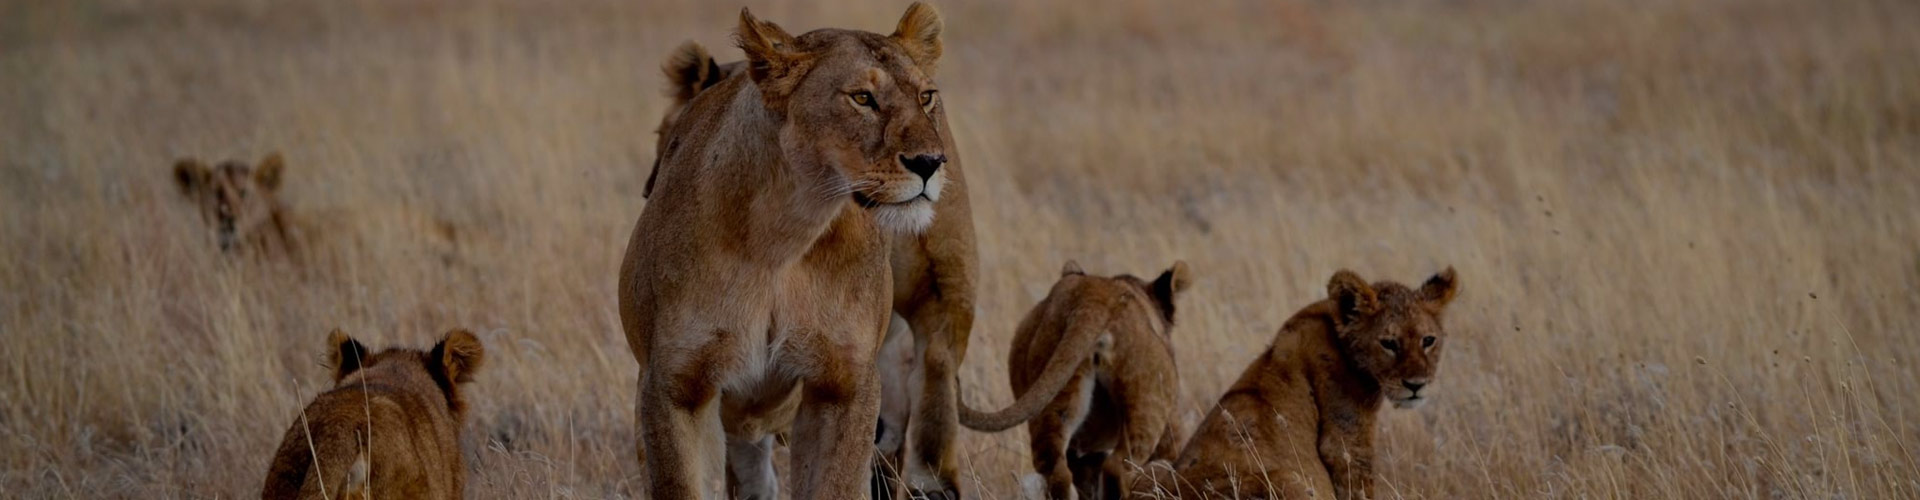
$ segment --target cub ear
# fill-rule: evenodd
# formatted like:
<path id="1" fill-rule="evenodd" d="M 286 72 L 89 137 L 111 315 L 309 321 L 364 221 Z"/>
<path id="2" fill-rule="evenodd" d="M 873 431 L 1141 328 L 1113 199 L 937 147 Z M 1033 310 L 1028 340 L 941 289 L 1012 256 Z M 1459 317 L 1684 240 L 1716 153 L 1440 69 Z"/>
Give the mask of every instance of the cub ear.
<path id="1" fill-rule="evenodd" d="M 1460 286 L 1453 268 L 1450 266 L 1426 280 L 1417 292 L 1420 299 L 1431 304 L 1443 307 L 1449 304 L 1457 294 Z"/>
<path id="2" fill-rule="evenodd" d="M 723 78 L 721 69 L 709 52 L 697 42 L 686 41 L 672 52 L 661 68 L 668 80 L 668 95 L 683 104 L 689 101 L 701 91 L 718 84 Z"/>
<path id="3" fill-rule="evenodd" d="M 901 45 L 918 66 L 930 75 L 943 51 L 941 36 L 943 29 L 943 22 L 938 11 L 930 5 L 922 2 L 915 2 L 909 6 L 898 23 L 897 27 L 891 38 Z"/>
<path id="4" fill-rule="evenodd" d="M 797 47 L 797 40 L 776 24 L 759 20 L 752 15 L 748 9 L 743 8 L 740 15 L 740 22 L 734 37 L 737 45 L 744 51 L 747 58 L 749 73 L 769 107 L 778 110 L 786 97 L 798 83 L 807 58 Z"/>
<path id="5" fill-rule="evenodd" d="M 1177 293 L 1186 291 L 1191 285 L 1194 278 L 1189 266 L 1182 260 L 1177 260 L 1168 270 L 1163 273 L 1160 279 L 1168 282 L 1170 291 Z"/>
<path id="6" fill-rule="evenodd" d="M 437 364 L 437 368 L 445 375 L 446 379 L 456 383 L 464 383 L 472 381 L 472 375 L 484 362 L 484 347 L 475 335 L 464 329 L 455 329 L 448 332 L 439 343 L 435 345 L 430 354 L 430 358 Z"/>
<path id="7" fill-rule="evenodd" d="M 1155 301 L 1168 321 L 1172 321 L 1175 313 L 1175 297 L 1190 287 L 1193 279 L 1192 274 L 1187 265 L 1184 261 L 1176 261 L 1173 266 L 1156 278 L 1150 287 Z"/>
<path id="8" fill-rule="evenodd" d="M 1191 285 L 1193 278 L 1188 266 L 1184 261 L 1177 261 L 1169 269 L 1165 271 L 1152 283 L 1151 288 L 1155 296 L 1161 301 L 1171 303 L 1175 295 L 1188 289 Z"/>
<path id="9" fill-rule="evenodd" d="M 334 368 L 334 383 L 338 383 L 349 375 L 363 367 L 371 354 L 368 348 L 341 330 L 337 328 L 330 333 L 327 341 L 329 362 Z"/>
<path id="10" fill-rule="evenodd" d="M 1336 309 L 1336 321 L 1340 326 L 1348 325 L 1375 314 L 1379 311 L 1378 297 L 1375 290 L 1354 272 L 1343 269 L 1333 275 L 1328 285 L 1328 294 L 1334 301 Z"/>
<path id="11" fill-rule="evenodd" d="M 183 158 L 176 161 L 173 168 L 176 185 L 185 193 L 191 193 L 203 186 L 209 173 L 208 167 L 197 159 L 189 158 Z"/>
<path id="12" fill-rule="evenodd" d="M 1064 265 L 1061 271 L 1061 276 L 1063 277 L 1073 275 L 1081 275 L 1085 274 L 1081 266 L 1072 260 L 1068 260 Z"/>
<path id="13" fill-rule="evenodd" d="M 253 176 L 256 183 L 267 190 L 277 190 L 280 186 L 284 164 L 283 156 L 278 152 L 272 152 L 260 161 L 254 170 Z"/>

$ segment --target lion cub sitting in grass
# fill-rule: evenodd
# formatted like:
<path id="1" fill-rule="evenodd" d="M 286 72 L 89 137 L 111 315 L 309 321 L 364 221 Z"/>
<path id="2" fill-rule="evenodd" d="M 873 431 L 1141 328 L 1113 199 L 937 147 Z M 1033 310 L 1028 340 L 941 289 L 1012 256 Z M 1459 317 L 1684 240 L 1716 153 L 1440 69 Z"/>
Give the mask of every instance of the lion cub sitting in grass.
<path id="1" fill-rule="evenodd" d="M 1177 262 L 1151 282 L 1128 275 L 1109 277 L 1087 275 L 1071 260 L 1046 298 L 1027 314 L 1018 326 L 1009 357 L 1009 376 L 1018 399 L 1010 408 L 994 414 L 983 414 L 962 406 L 961 422 L 975 430 L 996 431 L 1027 421 L 1035 470 L 1046 485 L 1048 499 L 1118 498 L 1139 466 L 1155 458 L 1170 459 L 1183 438 L 1176 416 L 1178 377 L 1170 342 L 1177 296 L 1189 287 L 1193 277 L 1184 262 Z"/>
<path id="2" fill-rule="evenodd" d="M 292 423 L 270 465 L 262 497 L 268 499 L 461 498 L 465 473 L 459 438 L 466 411 L 459 386 L 469 382 L 484 358 L 484 347 L 471 332 L 455 329 L 429 350 L 394 348 L 375 353 L 337 329 L 328 338 L 329 358 L 335 369 L 334 388 L 316 397 Z"/>
<path id="3" fill-rule="evenodd" d="M 1390 281 L 1367 283 L 1351 271 L 1337 271 L 1328 284 L 1329 297 L 1300 310 L 1284 324 L 1271 347 L 1250 365 L 1206 417 L 1172 468 L 1177 478 L 1166 478 L 1164 467 L 1155 465 L 1157 490 L 1137 496 L 1161 496 L 1176 492 L 1181 498 L 1373 498 L 1373 438 L 1376 416 L 1383 398 L 1404 409 L 1426 401 L 1446 338 L 1440 315 L 1460 289 L 1455 273 L 1450 267 L 1415 289 Z"/>

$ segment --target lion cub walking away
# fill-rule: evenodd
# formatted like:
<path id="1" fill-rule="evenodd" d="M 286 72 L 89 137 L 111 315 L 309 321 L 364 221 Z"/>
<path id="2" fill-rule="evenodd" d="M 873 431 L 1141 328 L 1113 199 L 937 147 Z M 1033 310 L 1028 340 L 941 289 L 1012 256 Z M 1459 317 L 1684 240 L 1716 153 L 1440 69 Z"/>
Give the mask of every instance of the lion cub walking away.
<path id="1" fill-rule="evenodd" d="M 1156 473 L 1156 490 L 1141 496 L 1175 493 L 1184 498 L 1236 497 L 1373 499 L 1373 438 L 1375 417 L 1384 398 L 1405 409 L 1426 401 L 1446 338 L 1440 315 L 1460 289 L 1454 271 L 1448 267 L 1415 290 L 1388 280 L 1369 284 L 1351 271 L 1337 271 L 1328 284 L 1329 297 L 1300 310 L 1284 324 L 1271 347 L 1250 365 L 1207 416 L 1173 466 L 1176 479 Z"/>
<path id="2" fill-rule="evenodd" d="M 281 155 L 276 152 L 268 155 L 256 165 L 230 160 L 211 167 L 197 159 L 185 158 L 178 160 L 173 167 L 175 180 L 182 193 L 196 204 L 204 222 L 209 225 L 220 249 L 228 253 L 246 252 L 263 254 L 294 252 L 291 229 L 285 217 L 285 210 L 276 195 L 280 186 L 284 163 Z"/>
<path id="3" fill-rule="evenodd" d="M 393 347 L 374 355 L 364 345 L 336 329 L 328 338 L 329 358 L 335 369 L 334 388 L 316 397 L 291 424 L 270 466 L 262 495 L 264 499 L 461 498 L 465 472 L 459 438 L 466 408 L 459 387 L 469 382 L 484 358 L 484 347 L 471 332 L 455 329 L 428 351 Z"/>
<path id="4" fill-rule="evenodd" d="M 1048 498 L 1117 498 L 1128 486 L 1134 470 L 1154 458 L 1170 459 L 1181 441 L 1176 412 L 1178 378 L 1170 342 L 1177 296 L 1188 288 L 1193 278 L 1184 262 L 1176 262 L 1151 283 L 1127 274 L 1114 277 L 1089 276 L 1070 260 L 1050 293 L 1019 324 L 1009 358 L 1009 374 L 1018 402 L 1002 412 L 986 415 L 962 406 L 961 422 L 975 430 L 996 431 L 1027 421 L 1036 473 L 1045 479 Z"/>

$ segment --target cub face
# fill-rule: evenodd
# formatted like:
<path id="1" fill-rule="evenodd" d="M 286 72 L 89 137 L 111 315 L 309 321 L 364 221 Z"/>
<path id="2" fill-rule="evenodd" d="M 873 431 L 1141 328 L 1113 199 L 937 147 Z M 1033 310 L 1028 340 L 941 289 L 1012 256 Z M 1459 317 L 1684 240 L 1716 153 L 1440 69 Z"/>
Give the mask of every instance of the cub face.
<path id="1" fill-rule="evenodd" d="M 1378 382 L 1386 399 L 1398 408 L 1412 408 L 1424 403 L 1434 392 L 1428 388 L 1437 370 L 1447 335 L 1441 321 L 1441 313 L 1458 292 L 1458 282 L 1454 270 L 1449 268 L 1427 279 L 1417 290 L 1392 282 L 1367 283 L 1350 271 L 1342 270 L 1334 275 L 1328 284 L 1329 296 L 1334 300 L 1336 330 L 1342 351 L 1358 367 Z"/>
<path id="2" fill-rule="evenodd" d="M 180 191 L 198 207 L 202 219 L 223 252 L 237 252 L 244 242 L 266 235 L 279 207 L 276 197 L 285 163 L 277 152 L 269 155 L 256 165 L 235 161 L 227 161 L 211 168 L 197 159 L 188 158 L 177 161 L 174 166 L 174 178 Z"/>

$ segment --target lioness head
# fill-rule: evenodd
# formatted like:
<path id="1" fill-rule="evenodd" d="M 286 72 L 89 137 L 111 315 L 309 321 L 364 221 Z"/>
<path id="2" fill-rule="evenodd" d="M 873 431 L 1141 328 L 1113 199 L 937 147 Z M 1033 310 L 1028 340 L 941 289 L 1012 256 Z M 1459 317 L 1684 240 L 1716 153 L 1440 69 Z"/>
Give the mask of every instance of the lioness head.
<path id="1" fill-rule="evenodd" d="M 465 406 L 458 386 L 473 381 L 473 375 L 484 361 L 484 347 L 475 335 L 464 329 L 451 330 L 428 351 L 404 348 L 391 348 L 375 353 L 342 331 L 336 329 L 328 337 L 328 359 L 334 370 L 335 387 L 350 386 L 374 370 L 393 370 L 387 373 L 421 375 L 429 377 L 447 399 L 450 410 L 457 416 L 463 413 Z"/>
<path id="2" fill-rule="evenodd" d="M 175 181 L 183 193 L 198 205 L 204 222 L 212 228 L 218 244 L 223 251 L 236 251 L 244 241 L 270 224 L 277 208 L 275 198 L 284 165 L 279 153 L 272 153 L 254 167 L 238 161 L 226 161 L 212 168 L 196 159 L 188 158 L 178 160 L 174 166 Z"/>
<path id="3" fill-rule="evenodd" d="M 1416 290 L 1397 283 L 1385 281 L 1368 284 L 1352 271 L 1341 270 L 1332 277 L 1328 285 L 1328 292 L 1336 308 L 1335 323 L 1342 350 L 1355 365 L 1378 382 L 1386 398 L 1399 408 L 1410 408 L 1421 404 L 1432 391 L 1423 391 L 1433 380 L 1445 342 L 1446 333 L 1440 321 L 1442 311 L 1458 292 L 1458 283 L 1454 271 L 1451 267 L 1431 277 Z"/>
<path id="4" fill-rule="evenodd" d="M 743 8 L 735 39 L 746 54 L 747 70 L 765 106 L 780 124 L 778 138 L 784 159 L 805 175 L 819 175 L 833 196 L 851 195 L 856 202 L 872 211 L 881 226 L 916 233 L 930 225 L 946 174 L 941 167 L 948 159 L 937 123 L 941 100 L 931 76 L 942 49 L 940 16 L 931 6 L 916 3 L 909 7 L 892 35 L 840 29 L 818 29 L 795 38 L 773 23 L 759 20 Z"/>

